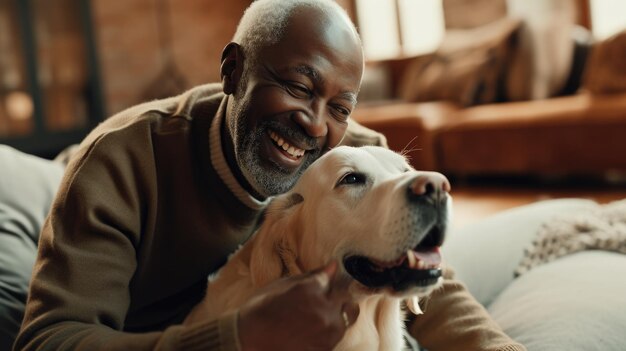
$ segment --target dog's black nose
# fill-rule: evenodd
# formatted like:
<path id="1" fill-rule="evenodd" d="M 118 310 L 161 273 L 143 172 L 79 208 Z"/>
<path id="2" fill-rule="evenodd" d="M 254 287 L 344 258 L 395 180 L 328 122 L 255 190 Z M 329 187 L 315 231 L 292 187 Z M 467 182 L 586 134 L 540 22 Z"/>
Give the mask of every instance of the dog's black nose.
<path id="1" fill-rule="evenodd" d="M 443 201 L 447 197 L 447 193 L 451 190 L 450 184 L 446 177 L 439 173 L 435 172 L 422 172 L 409 183 L 409 199 L 422 199 L 433 200 L 437 202 Z"/>

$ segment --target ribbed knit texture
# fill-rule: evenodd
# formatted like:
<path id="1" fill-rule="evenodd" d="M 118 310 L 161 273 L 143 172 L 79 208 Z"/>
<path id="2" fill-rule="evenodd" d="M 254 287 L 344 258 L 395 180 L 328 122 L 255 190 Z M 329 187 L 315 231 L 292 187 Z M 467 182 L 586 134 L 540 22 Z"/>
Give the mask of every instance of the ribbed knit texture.
<path id="1" fill-rule="evenodd" d="M 512 345 L 507 345 L 502 348 L 497 349 L 497 351 L 526 351 L 526 348 L 519 344 L 516 344 Z"/>
<path id="2" fill-rule="evenodd" d="M 415 317 L 408 327 L 410 334 L 418 341 L 419 345 L 429 350 L 464 350 L 497 351 L 526 351 L 525 347 L 509 338 L 490 316 L 484 307 L 473 298 L 462 283 L 454 280 L 444 279 L 443 285 L 428 297 L 419 302 L 424 314 Z"/>
<path id="3" fill-rule="evenodd" d="M 209 350 L 236 351 L 240 350 L 237 331 L 237 314 L 235 313 L 217 320 L 205 322 L 188 328 L 180 333 L 180 345 L 182 350 L 193 351 Z"/>

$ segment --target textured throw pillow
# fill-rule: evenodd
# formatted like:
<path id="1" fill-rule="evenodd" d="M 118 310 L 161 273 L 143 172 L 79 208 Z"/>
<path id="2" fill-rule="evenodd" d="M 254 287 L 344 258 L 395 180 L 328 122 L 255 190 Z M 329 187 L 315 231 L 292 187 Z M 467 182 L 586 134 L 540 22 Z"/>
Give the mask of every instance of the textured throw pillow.
<path id="1" fill-rule="evenodd" d="M 515 35 L 520 27 L 520 20 L 505 18 L 477 28 L 460 30 L 449 30 L 444 38 L 443 42 L 436 52 L 429 57 L 416 60 L 408 67 L 404 76 L 401 80 L 399 90 L 400 97 L 407 101 L 425 101 L 448 100 L 467 106 L 503 100 L 505 87 L 504 81 L 507 67 L 513 56 L 515 47 Z"/>
<path id="2" fill-rule="evenodd" d="M 626 30 L 621 32 L 605 40 L 596 43 L 593 47 L 591 55 L 586 65 L 583 83 L 583 87 L 595 94 L 604 94 L 611 93 L 626 92 Z"/>
<path id="3" fill-rule="evenodd" d="M 61 164 L 25 154 L 7 146 L 0 145 L 0 350 L 10 350 L 14 339 L 22 320 L 29 282 L 37 250 L 37 244 L 40 231 L 62 176 L 63 168 Z"/>

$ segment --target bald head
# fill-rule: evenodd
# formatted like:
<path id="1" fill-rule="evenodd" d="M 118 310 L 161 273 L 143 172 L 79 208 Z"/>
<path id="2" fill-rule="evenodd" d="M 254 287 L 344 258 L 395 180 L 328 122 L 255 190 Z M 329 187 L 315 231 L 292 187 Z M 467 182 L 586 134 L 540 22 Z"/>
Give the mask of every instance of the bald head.
<path id="1" fill-rule="evenodd" d="M 304 12 L 310 14 L 316 14 L 316 19 L 321 20 L 320 24 L 341 26 L 352 35 L 354 42 L 361 46 L 360 38 L 354 26 L 346 12 L 334 0 L 258 0 L 253 2 L 245 12 L 240 22 L 232 41 L 241 46 L 248 60 L 255 61 L 259 51 L 280 41 L 284 36 L 289 23 L 296 22 L 295 16 Z"/>

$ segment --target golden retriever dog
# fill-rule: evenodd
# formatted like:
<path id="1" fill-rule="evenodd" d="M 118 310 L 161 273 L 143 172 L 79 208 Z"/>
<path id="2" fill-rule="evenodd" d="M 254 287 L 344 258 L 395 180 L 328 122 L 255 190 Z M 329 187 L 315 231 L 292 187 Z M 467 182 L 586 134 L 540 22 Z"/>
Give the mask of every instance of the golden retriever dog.
<path id="1" fill-rule="evenodd" d="M 404 349 L 402 301 L 415 313 L 419 312 L 417 300 L 437 287 L 441 280 L 441 259 L 439 248 L 443 241 L 451 202 L 448 193 L 450 186 L 446 178 L 440 173 L 415 171 L 404 157 L 388 149 L 368 146 L 357 148 L 342 146 L 331 150 L 310 166 L 292 190 L 275 198 L 268 207 L 263 224 L 249 241 L 230 258 L 227 263 L 210 282 L 205 299 L 190 314 L 185 323 L 191 322 L 201 313 L 203 318 L 220 316 L 235 310 L 249 299 L 264 285 L 287 275 L 295 275 L 313 270 L 333 260 L 340 262 L 338 274 L 350 278 L 349 291 L 359 305 L 360 315 L 336 347 L 335 351 L 366 350 L 398 351 Z"/>

